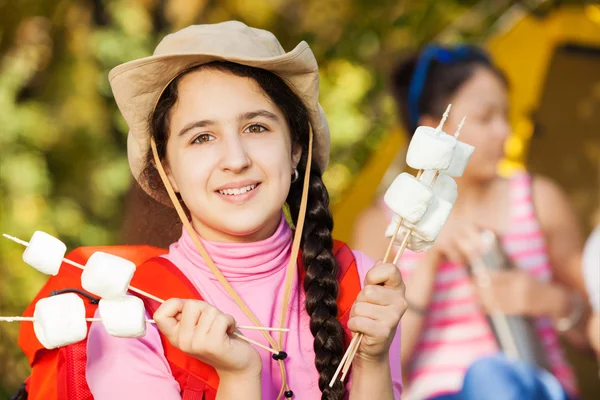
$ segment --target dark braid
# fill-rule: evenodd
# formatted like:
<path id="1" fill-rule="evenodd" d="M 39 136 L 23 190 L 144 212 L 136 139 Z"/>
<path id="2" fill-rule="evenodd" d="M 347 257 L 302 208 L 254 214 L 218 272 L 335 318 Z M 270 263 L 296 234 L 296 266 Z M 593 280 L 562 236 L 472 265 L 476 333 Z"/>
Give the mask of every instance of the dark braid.
<path id="1" fill-rule="evenodd" d="M 344 387 L 338 380 L 332 389 L 329 384 L 341 360 L 344 350 L 344 331 L 337 318 L 337 298 L 339 286 L 337 279 L 337 263 L 332 251 L 333 245 L 332 233 L 333 221 L 329 208 L 329 196 L 321 177 L 321 172 L 313 161 L 310 177 L 306 218 L 301 243 L 303 265 L 306 270 L 304 285 L 306 293 L 306 309 L 310 317 L 310 330 L 314 337 L 315 364 L 320 376 L 319 385 L 323 400 L 342 400 L 344 393 Z M 287 200 L 294 224 L 297 223 L 306 166 L 309 134 L 307 109 L 300 99 L 284 81 L 276 75 L 268 71 L 228 62 L 213 62 L 186 70 L 165 89 L 150 120 L 152 133 L 157 145 L 159 156 L 164 159 L 168 137 L 170 111 L 177 100 L 177 82 L 187 73 L 202 68 L 211 68 L 253 79 L 285 116 L 291 132 L 293 146 L 302 146 L 302 156 L 298 165 L 299 179 L 291 185 Z M 148 153 L 144 176 L 148 183 L 158 190 L 163 190 L 156 170 L 153 165 L 151 153 Z"/>
<path id="2" fill-rule="evenodd" d="M 337 318 L 337 299 L 339 284 L 337 277 L 337 262 L 332 250 L 333 246 L 332 232 L 333 226 L 333 219 L 329 209 L 329 198 L 327 190 L 322 180 L 320 170 L 313 164 L 311 170 L 308 194 L 307 210 L 301 244 L 302 248 L 302 260 L 306 273 L 303 284 L 306 294 L 306 310 L 310 317 L 310 330 L 314 337 L 315 364 L 319 373 L 319 387 L 322 392 L 322 399 L 332 400 L 342 399 L 344 392 L 344 387 L 338 379 L 333 388 L 329 388 L 329 383 L 341 361 L 344 350 L 343 340 L 344 336 L 343 328 Z M 299 179 L 292 185 L 288 199 L 291 214 L 295 224 L 298 215 L 302 190 L 303 179 Z M 304 162 L 304 168 L 298 168 L 300 177 L 302 177 L 306 167 Z"/>

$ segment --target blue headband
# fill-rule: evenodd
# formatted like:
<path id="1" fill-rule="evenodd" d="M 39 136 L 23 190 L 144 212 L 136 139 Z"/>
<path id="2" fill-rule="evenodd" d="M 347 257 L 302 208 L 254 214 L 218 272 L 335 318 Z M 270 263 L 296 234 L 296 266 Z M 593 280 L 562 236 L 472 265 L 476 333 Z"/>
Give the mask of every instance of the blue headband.
<path id="1" fill-rule="evenodd" d="M 447 48 L 436 45 L 429 45 L 423 49 L 418 58 L 408 91 L 408 99 L 409 119 L 413 129 L 417 127 L 420 119 L 419 106 L 419 101 L 425 85 L 430 65 L 432 61 L 436 61 L 440 63 L 447 64 L 470 60 L 480 60 L 489 63 L 489 59 L 486 54 L 476 47 L 467 45 L 458 46 L 453 48 Z"/>

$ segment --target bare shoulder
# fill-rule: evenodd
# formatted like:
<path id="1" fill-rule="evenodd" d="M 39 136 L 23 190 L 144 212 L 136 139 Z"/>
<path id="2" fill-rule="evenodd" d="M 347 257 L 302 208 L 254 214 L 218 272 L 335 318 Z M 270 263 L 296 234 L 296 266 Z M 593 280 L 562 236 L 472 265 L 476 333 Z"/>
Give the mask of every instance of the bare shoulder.
<path id="1" fill-rule="evenodd" d="M 565 191 L 552 179 L 541 175 L 536 175 L 532 177 L 532 197 L 537 216 L 542 227 L 551 227 L 554 223 L 558 223 L 562 218 L 575 218 L 575 214 Z"/>

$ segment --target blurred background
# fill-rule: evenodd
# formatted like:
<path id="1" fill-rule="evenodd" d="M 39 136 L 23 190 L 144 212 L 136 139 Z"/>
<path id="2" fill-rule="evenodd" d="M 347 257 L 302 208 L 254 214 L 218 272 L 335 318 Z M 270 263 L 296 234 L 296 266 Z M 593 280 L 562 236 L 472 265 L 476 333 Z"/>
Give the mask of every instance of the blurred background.
<path id="1" fill-rule="evenodd" d="M 150 54 L 163 35 L 193 23 L 211 23 L 234 19 L 274 32 L 287 51 L 304 39 L 310 44 L 320 64 L 321 100 L 332 130 L 332 160 L 325 176 L 331 195 L 338 239 L 349 241 L 355 216 L 372 201 L 387 176 L 403 169 L 405 139 L 396 121 L 394 104 L 387 89 L 389 71 L 400 56 L 433 40 L 450 43 L 469 41 L 484 45 L 510 79 L 513 133 L 507 144 L 502 174 L 525 167 L 553 178 L 568 192 L 587 235 L 594 225 L 600 197 L 600 5 L 592 1 L 414 0 L 0 0 L 0 231 L 26 239 L 36 230 L 43 230 L 62 239 L 72 250 L 75 246 L 142 242 L 163 245 L 172 237 L 173 220 L 134 186 L 128 169 L 125 150 L 127 128 L 114 103 L 107 80 L 108 71 L 117 64 Z M 20 315 L 46 279 L 21 261 L 22 248 L 4 239 L 0 243 L 0 315 Z M 29 367 L 17 344 L 18 324 L 1 324 L 0 329 L 0 399 L 7 398 L 27 376 Z M 584 397 L 590 399 L 600 392 L 593 359 L 573 354 Z M 152 232 L 152 224 L 162 227 L 160 233 Z M 160 217 L 144 218 L 150 212 Z"/>

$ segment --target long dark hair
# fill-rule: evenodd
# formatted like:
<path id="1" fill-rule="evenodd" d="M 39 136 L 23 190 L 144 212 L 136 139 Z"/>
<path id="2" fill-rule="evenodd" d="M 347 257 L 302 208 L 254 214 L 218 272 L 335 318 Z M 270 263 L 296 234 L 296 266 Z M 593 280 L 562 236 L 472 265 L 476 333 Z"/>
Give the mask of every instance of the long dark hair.
<path id="1" fill-rule="evenodd" d="M 333 241 L 332 237 L 333 221 L 329 208 L 329 197 L 328 192 L 322 180 L 322 173 L 313 161 L 310 173 L 306 217 L 301 243 L 302 261 L 306 273 L 303 284 L 306 295 L 306 310 L 310 317 L 310 329 L 314 339 L 315 364 L 319 374 L 319 386 L 322 393 L 322 399 L 337 400 L 343 397 L 345 387 L 338 381 L 331 389 L 328 385 L 343 355 L 344 347 L 344 331 L 337 317 L 337 296 L 339 288 L 337 277 L 337 264 L 333 251 Z M 293 222 L 297 223 L 304 176 L 306 170 L 309 130 L 307 109 L 297 95 L 276 75 L 268 71 L 228 62 L 213 62 L 188 69 L 170 83 L 163 93 L 150 120 L 151 130 L 161 159 L 165 158 L 170 119 L 170 111 L 177 101 L 177 91 L 178 83 L 182 76 L 189 72 L 204 68 L 209 68 L 252 79 L 257 83 L 274 104 L 276 104 L 285 116 L 291 132 L 293 144 L 302 146 L 303 151 L 298 166 L 299 179 L 292 183 L 287 199 Z M 154 166 L 152 154 L 148 152 L 143 177 L 154 190 L 166 193 Z"/>
<path id="2" fill-rule="evenodd" d="M 492 72 L 508 86 L 508 80 L 501 70 L 496 67 L 486 53 L 478 47 L 466 45 L 453 47 L 444 47 L 436 45 L 429 45 L 419 53 L 406 56 L 393 70 L 391 76 L 391 91 L 396 101 L 401 121 L 407 133 L 411 136 L 418 124 L 418 116 L 427 115 L 433 116 L 442 114 L 453 96 L 474 74 L 478 68 L 485 68 Z"/>

